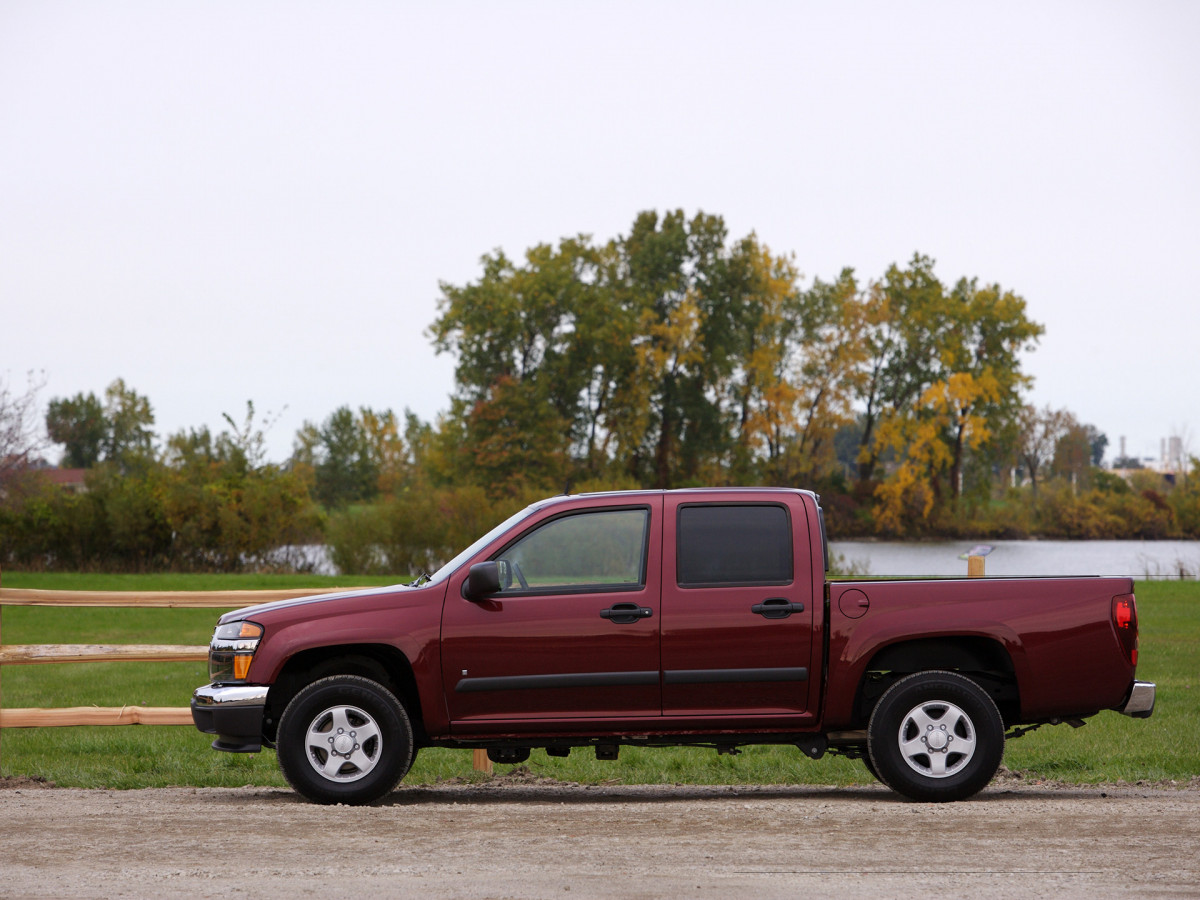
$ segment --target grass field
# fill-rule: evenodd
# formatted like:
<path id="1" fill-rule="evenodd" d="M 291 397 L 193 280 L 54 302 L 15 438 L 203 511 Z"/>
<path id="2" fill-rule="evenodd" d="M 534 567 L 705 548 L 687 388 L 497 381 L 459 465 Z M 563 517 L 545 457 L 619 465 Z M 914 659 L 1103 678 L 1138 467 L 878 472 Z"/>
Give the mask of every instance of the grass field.
<path id="1" fill-rule="evenodd" d="M 1151 780 L 1187 781 L 1200 773 L 1200 582 L 1140 582 L 1137 589 L 1141 629 L 1140 677 L 1158 683 L 1158 706 L 1151 720 L 1133 720 L 1109 711 L 1092 718 L 1083 729 L 1049 726 L 1008 744 L 1004 764 L 1028 777 L 1079 783 Z M 238 756 L 210 750 L 210 738 L 188 726 L 9 728 L 0 733 L 0 775 L 41 776 L 62 786 L 124 788 L 176 785 L 199 786 L 284 785 L 272 752 Z M 527 765 L 537 774 L 586 783 L 800 783 L 844 785 L 871 781 L 860 762 L 828 757 L 814 762 L 791 748 L 754 747 L 733 758 L 701 749 L 658 750 L 623 748 L 619 762 L 598 762 L 582 749 L 562 760 L 535 751 Z M 3 667 L 0 698 L 6 708 L 100 705 L 187 706 L 192 689 L 208 681 L 204 663 L 95 663 Z M 206 644 L 219 610 L 4 607 L 1 621 L 3 644 L 64 643 L 119 643 Z M 387 579 L 292 576 L 176 576 L 37 575 L 5 573 L 3 587 L 72 590 L 221 590 L 381 584 Z M 476 779 L 467 751 L 423 750 L 405 783 L 428 783 L 450 778 Z"/>

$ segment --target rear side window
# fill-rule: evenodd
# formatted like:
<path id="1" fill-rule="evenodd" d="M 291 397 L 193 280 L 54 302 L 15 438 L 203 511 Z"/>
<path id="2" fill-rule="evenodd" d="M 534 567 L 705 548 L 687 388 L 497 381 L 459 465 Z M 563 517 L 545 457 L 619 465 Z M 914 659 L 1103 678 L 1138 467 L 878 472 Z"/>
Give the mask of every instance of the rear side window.
<path id="1" fill-rule="evenodd" d="M 731 505 L 685 506 L 680 508 L 677 532 L 677 579 L 680 586 L 783 584 L 792 582 L 793 564 L 791 529 L 787 510 L 781 505 Z"/>

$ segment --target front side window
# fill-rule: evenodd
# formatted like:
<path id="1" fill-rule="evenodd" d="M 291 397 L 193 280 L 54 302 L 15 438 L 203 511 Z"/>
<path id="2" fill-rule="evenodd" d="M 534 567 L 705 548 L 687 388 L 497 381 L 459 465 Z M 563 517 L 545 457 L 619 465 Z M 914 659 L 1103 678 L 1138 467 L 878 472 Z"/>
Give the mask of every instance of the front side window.
<path id="1" fill-rule="evenodd" d="M 556 590 L 567 591 L 616 590 L 644 585 L 649 512 L 645 509 L 620 509 L 574 514 L 551 520 L 520 539 L 497 556 L 503 592 Z"/>
<path id="2" fill-rule="evenodd" d="M 717 505 L 685 506 L 679 509 L 677 536 L 677 580 L 680 586 L 699 586 L 787 584 L 794 578 L 791 530 L 787 509 L 777 505 Z"/>

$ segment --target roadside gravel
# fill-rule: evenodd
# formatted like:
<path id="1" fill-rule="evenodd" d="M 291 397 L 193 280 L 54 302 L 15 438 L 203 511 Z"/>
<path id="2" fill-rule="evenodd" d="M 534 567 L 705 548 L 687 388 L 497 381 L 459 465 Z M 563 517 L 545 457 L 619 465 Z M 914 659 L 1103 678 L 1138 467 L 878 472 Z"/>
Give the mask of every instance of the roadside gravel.
<path id="1" fill-rule="evenodd" d="M 481 784 L 402 788 L 377 807 L 314 807 L 287 790 L 174 788 L 128 791 L 58 789 L 27 781 L 8 781 L 0 794 L 0 895 L 6 898 L 311 897 L 543 898 L 814 897 L 1200 897 L 1200 778 L 1187 785 L 1056 786 L 1001 779 L 971 801 L 937 806 L 907 802 L 883 788 L 637 786 L 584 786 L 517 777 Z"/>

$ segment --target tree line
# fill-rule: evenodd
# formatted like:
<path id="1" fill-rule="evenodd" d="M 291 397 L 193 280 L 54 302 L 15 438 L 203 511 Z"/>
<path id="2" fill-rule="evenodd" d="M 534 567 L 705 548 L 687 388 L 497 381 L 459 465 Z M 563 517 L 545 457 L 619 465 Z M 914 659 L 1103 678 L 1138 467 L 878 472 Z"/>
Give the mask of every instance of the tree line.
<path id="1" fill-rule="evenodd" d="M 437 351 L 455 357 L 455 384 L 447 412 L 428 423 L 409 413 L 342 406 L 320 422 L 304 422 L 285 462 L 264 459 L 264 423 L 248 413 L 215 436 L 206 428 L 156 439 L 151 402 L 118 379 L 104 392 L 50 400 L 44 431 L 62 450 L 62 465 L 88 469 L 88 491 L 73 495 L 14 475 L 17 444 L 30 445 L 30 395 L 0 394 L 0 427 L 19 418 L 23 428 L 0 430 L 0 560 L 26 566 L 225 569 L 295 564 L 275 548 L 312 541 L 328 543 L 342 571 L 414 571 L 435 566 L 505 515 L 534 498 L 566 490 L 742 484 L 798 486 L 821 492 L 831 535 L 1017 537 L 1035 533 L 1077 538 L 1200 536 L 1200 498 L 1193 478 L 1174 485 L 1149 472 L 1128 481 L 1099 469 L 1107 438 L 1065 410 L 1029 406 L 1023 360 L 1044 332 L 1015 291 L 971 277 L 941 282 L 931 258 L 920 254 L 864 282 L 851 268 L 806 286 L 792 257 L 775 253 L 752 234 L 732 240 L 720 216 L 640 213 L 627 233 L 600 244 L 585 234 L 530 248 L 519 261 L 498 251 L 482 256 L 480 276 L 465 285 L 444 283 L 429 337 Z"/>

